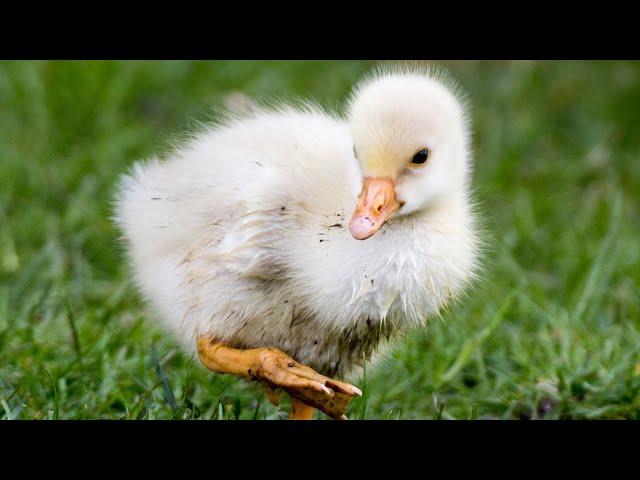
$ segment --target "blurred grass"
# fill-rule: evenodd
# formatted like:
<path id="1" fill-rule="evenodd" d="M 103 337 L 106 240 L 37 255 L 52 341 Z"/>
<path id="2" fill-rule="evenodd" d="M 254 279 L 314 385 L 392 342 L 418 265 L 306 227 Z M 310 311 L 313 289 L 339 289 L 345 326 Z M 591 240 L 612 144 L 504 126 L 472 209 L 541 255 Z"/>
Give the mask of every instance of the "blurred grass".
<path id="1" fill-rule="evenodd" d="M 353 402 L 350 415 L 355 418 L 640 418 L 640 130 L 640 62 L 447 62 L 447 66 L 472 98 L 476 170 L 474 182 L 490 234 L 486 276 L 471 292 L 425 332 L 414 332 L 361 381 L 366 396 Z M 287 407 L 273 408 L 258 388 L 230 377 L 210 374 L 180 352 L 173 340 L 155 328 L 128 279 L 115 229 L 109 218 L 114 181 L 134 161 L 167 148 L 167 138 L 188 130 L 234 89 L 260 97 L 303 95 L 337 106 L 355 80 L 372 66 L 372 62 L 0 62 L 0 418 L 282 418 Z"/>

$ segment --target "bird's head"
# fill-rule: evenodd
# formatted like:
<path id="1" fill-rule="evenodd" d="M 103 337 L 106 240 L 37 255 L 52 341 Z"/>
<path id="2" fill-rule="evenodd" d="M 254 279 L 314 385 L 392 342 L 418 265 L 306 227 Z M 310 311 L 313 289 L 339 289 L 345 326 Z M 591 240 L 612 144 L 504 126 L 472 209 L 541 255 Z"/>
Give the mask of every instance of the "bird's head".
<path id="1" fill-rule="evenodd" d="M 467 149 L 468 132 L 464 108 L 451 90 L 431 75 L 424 73 L 382 73 L 358 85 L 354 91 L 349 108 L 349 119 L 354 145 L 354 153 L 359 166 L 361 181 L 354 187 L 359 194 L 357 206 L 349 224 L 352 237 L 363 240 L 373 236 L 390 217 L 407 215 L 422 211 L 464 189 L 468 178 Z"/>

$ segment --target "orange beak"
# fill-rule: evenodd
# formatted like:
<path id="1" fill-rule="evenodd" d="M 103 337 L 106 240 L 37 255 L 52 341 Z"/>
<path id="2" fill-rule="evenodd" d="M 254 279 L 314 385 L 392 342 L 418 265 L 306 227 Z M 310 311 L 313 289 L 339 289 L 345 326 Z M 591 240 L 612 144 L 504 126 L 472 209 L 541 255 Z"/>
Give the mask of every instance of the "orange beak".
<path id="1" fill-rule="evenodd" d="M 349 228 L 352 235 L 355 239 L 364 240 L 370 237 L 377 232 L 384 223 L 401 207 L 401 203 L 397 202 L 395 191 L 395 183 L 391 178 L 385 177 L 365 177 L 362 190 L 360 194 L 358 204 L 354 213 L 349 223 Z"/>

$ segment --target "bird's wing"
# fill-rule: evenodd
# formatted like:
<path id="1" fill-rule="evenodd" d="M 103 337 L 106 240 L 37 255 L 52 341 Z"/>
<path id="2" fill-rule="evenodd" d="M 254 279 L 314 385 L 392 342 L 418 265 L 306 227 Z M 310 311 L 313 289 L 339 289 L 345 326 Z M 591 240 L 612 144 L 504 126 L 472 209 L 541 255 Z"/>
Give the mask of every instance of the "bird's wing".
<path id="1" fill-rule="evenodd" d="M 284 273 L 285 264 L 283 254 L 283 236 L 286 225 L 279 210 L 254 210 L 228 222 L 221 230 L 218 226 L 215 233 L 205 231 L 202 239 L 189 250 L 186 260 L 199 270 L 208 264 L 212 267 L 209 271 L 224 271 L 236 274 L 244 278 L 253 278 L 263 280 L 274 280 L 280 278 Z"/>

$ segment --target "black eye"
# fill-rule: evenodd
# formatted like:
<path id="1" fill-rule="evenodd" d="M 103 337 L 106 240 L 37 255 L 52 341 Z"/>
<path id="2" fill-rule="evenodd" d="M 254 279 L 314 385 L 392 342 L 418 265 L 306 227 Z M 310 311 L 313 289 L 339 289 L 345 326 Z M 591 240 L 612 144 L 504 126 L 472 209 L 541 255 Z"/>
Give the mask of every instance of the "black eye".
<path id="1" fill-rule="evenodd" d="M 415 165 L 420 165 L 424 164 L 428 159 L 429 161 L 429 149 L 425 148 L 424 148 L 415 154 L 411 160 L 411 162 Z"/>

